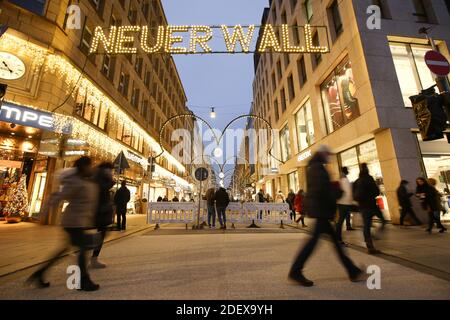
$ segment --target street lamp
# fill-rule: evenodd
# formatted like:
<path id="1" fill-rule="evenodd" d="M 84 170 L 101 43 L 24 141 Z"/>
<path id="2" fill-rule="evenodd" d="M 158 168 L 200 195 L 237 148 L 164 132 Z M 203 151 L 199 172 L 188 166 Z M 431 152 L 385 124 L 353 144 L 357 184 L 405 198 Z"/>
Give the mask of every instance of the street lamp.
<path id="1" fill-rule="evenodd" d="M 215 109 L 213 106 L 211 109 L 210 115 L 211 119 L 215 119 L 216 118 L 216 114 Z"/>

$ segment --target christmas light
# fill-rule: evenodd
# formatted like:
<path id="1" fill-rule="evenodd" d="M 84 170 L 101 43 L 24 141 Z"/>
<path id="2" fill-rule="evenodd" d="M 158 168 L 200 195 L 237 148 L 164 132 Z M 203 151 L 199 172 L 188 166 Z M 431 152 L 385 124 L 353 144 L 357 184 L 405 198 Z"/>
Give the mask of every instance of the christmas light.
<path id="1" fill-rule="evenodd" d="M 291 46 L 290 43 L 290 35 L 289 31 L 290 27 L 286 24 L 282 24 L 282 48 L 283 52 L 292 53 L 304 53 L 305 51 L 305 47 L 301 46 L 295 47 L 297 46 Z"/>
<path id="2" fill-rule="evenodd" d="M 313 38 L 312 35 L 311 27 L 308 23 L 304 28 L 304 32 L 306 41 L 306 51 L 309 53 L 325 53 L 329 51 L 328 47 L 322 46 L 314 46 L 312 38 Z"/>
<path id="3" fill-rule="evenodd" d="M 118 28 L 116 45 L 115 48 L 115 53 L 118 54 L 136 54 L 138 49 L 132 46 L 125 46 L 126 44 L 131 45 L 133 44 L 135 39 L 134 36 L 128 35 L 126 34 L 128 33 L 139 32 L 141 27 L 137 26 L 122 26 Z"/>
<path id="4" fill-rule="evenodd" d="M 240 25 L 233 27 L 233 34 L 230 36 L 227 25 L 222 25 L 221 27 L 225 42 L 228 52 L 233 53 L 235 52 L 237 41 L 239 41 L 241 45 L 243 52 L 248 53 L 250 50 L 250 46 L 253 36 L 255 28 L 255 25 L 250 25 L 248 28 L 248 32 L 245 37 L 244 32 L 242 26 Z"/>
<path id="5" fill-rule="evenodd" d="M 164 45 L 165 37 L 165 27 L 162 26 L 158 27 L 158 30 L 156 43 L 153 47 L 149 47 L 148 44 L 148 37 L 149 31 L 147 26 L 143 26 L 145 27 L 142 27 L 141 40 L 141 46 L 142 50 L 146 53 L 155 53 L 161 51 Z"/>
<path id="6" fill-rule="evenodd" d="M 183 37 L 181 36 L 174 36 L 173 33 L 178 32 L 186 32 L 189 30 L 189 26 L 168 26 L 167 25 L 166 30 L 165 52 L 173 54 L 187 53 L 189 51 L 184 47 L 173 47 L 173 44 L 180 43 L 184 42 L 183 41 Z"/>
<path id="7" fill-rule="evenodd" d="M 281 52 L 281 48 L 279 42 L 272 26 L 273 25 L 265 25 L 264 27 L 263 34 L 260 46 L 259 45 L 258 51 L 261 53 L 265 52 L 268 48 L 272 48 L 273 51 L 277 52 Z"/>
<path id="8" fill-rule="evenodd" d="M 199 45 L 204 51 L 204 52 L 208 53 L 212 52 L 212 50 L 207 43 L 207 42 L 211 40 L 213 35 L 212 29 L 208 26 L 192 26 L 191 28 L 190 49 L 190 53 L 196 53 L 197 51 L 197 45 Z M 199 32 L 204 33 L 206 34 L 202 36 L 197 35 Z"/>
<path id="9" fill-rule="evenodd" d="M 97 26 L 94 31 L 94 35 L 90 49 L 90 53 L 92 53 L 97 52 L 100 41 L 102 43 L 106 53 L 109 54 L 113 53 L 115 44 L 117 31 L 117 27 L 113 26 L 110 29 L 109 33 L 109 37 L 106 37 L 103 31 L 103 27 Z"/>

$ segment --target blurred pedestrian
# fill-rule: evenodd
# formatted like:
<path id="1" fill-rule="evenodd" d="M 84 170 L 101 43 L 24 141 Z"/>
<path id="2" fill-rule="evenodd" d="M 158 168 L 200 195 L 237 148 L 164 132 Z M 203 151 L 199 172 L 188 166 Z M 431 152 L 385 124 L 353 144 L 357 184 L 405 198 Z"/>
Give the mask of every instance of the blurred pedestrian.
<path id="1" fill-rule="evenodd" d="M 342 196 L 337 202 L 339 216 L 338 214 L 338 220 L 336 224 L 336 233 L 339 241 L 343 244 L 342 237 L 342 226 L 344 221 L 346 221 L 346 228 L 348 232 L 354 230 L 351 225 L 351 213 L 353 206 L 352 186 L 347 176 L 349 172 L 347 167 L 343 167 L 341 171 L 341 177 L 339 182 L 340 188 L 343 192 Z"/>
<path id="2" fill-rule="evenodd" d="M 283 203 L 285 202 L 285 198 L 281 190 L 279 191 L 278 192 L 275 199 L 275 203 Z"/>
<path id="3" fill-rule="evenodd" d="M 260 189 L 256 196 L 256 202 L 261 203 L 262 203 L 266 202 L 266 198 L 265 197 L 262 189 Z M 263 210 L 260 210 L 259 213 L 259 219 L 262 219 L 263 217 Z"/>
<path id="4" fill-rule="evenodd" d="M 291 268 L 289 275 L 289 279 L 298 283 L 301 285 L 309 287 L 314 285 L 313 281 L 306 278 L 303 274 L 303 269 L 307 259 L 311 256 L 322 232 L 330 235 L 336 250 L 341 261 L 345 267 L 351 281 L 360 281 L 364 275 L 363 271 L 354 264 L 350 258 L 346 255 L 338 241 L 335 231 L 330 222 L 334 218 L 336 211 L 336 201 L 342 195 L 337 193 L 337 189 L 333 187 L 328 173 L 324 165 L 329 162 L 329 158 L 332 153 L 330 149 L 326 146 L 322 145 L 310 161 L 309 160 L 307 171 L 307 193 L 305 199 L 306 211 L 309 217 L 316 219 L 316 224 L 314 228 L 312 237 L 300 252 L 296 258 Z"/>
<path id="5" fill-rule="evenodd" d="M 110 189 L 114 186 L 113 173 L 114 165 L 109 162 L 104 162 L 99 165 L 93 180 L 97 183 L 99 191 L 97 212 L 96 217 L 96 226 L 101 235 L 101 243 L 93 252 L 90 265 L 91 268 L 105 268 L 106 265 L 98 261 L 98 257 L 102 248 L 108 227 L 113 223 L 113 204 L 111 198 Z"/>
<path id="6" fill-rule="evenodd" d="M 208 224 L 209 228 L 214 228 L 215 230 L 216 224 L 215 226 L 216 218 L 215 198 L 215 188 L 209 188 L 206 193 L 207 208 L 208 218 Z"/>
<path id="7" fill-rule="evenodd" d="M 166 194 L 162 200 L 162 202 L 169 202 L 167 195 Z"/>
<path id="8" fill-rule="evenodd" d="M 375 181 L 372 176 L 370 176 L 368 167 L 366 163 L 361 164 L 359 177 L 353 184 L 353 199 L 358 202 L 359 208 L 363 218 L 364 226 L 364 237 L 369 254 L 377 254 L 381 252 L 375 248 L 371 232 L 372 224 L 372 220 L 374 216 L 380 219 L 382 225 L 379 230 L 384 230 L 386 221 L 382 213 L 377 204 L 376 198 L 380 195 L 380 191 Z"/>
<path id="9" fill-rule="evenodd" d="M 173 199 L 172 198 L 172 202 L 179 202 L 179 198 L 175 195 Z"/>
<path id="10" fill-rule="evenodd" d="M 127 205 L 131 198 L 129 189 L 126 186 L 126 182 L 124 179 L 121 183 L 121 187 L 117 190 L 115 195 L 114 198 L 114 202 L 116 207 L 117 223 L 117 229 L 120 230 L 126 230 L 126 221 Z"/>
<path id="11" fill-rule="evenodd" d="M 292 221 L 295 221 L 296 217 L 296 215 L 294 205 L 296 195 L 295 194 L 293 190 L 290 190 L 286 199 L 286 202 L 289 206 L 290 213 L 290 217 Z"/>
<path id="12" fill-rule="evenodd" d="M 226 223 L 226 209 L 229 204 L 230 201 L 229 196 L 225 189 L 222 187 L 215 192 L 215 201 L 217 213 L 220 225 L 221 225 L 221 229 L 225 229 L 227 228 Z"/>
<path id="13" fill-rule="evenodd" d="M 440 220 L 440 212 L 441 210 L 440 197 L 438 192 L 434 186 L 436 185 L 436 180 L 430 178 L 428 181 L 421 177 L 416 180 L 417 187 L 416 188 L 416 194 L 420 199 L 422 204 L 422 208 L 427 211 L 429 218 L 428 227 L 426 231 L 431 234 L 435 223 L 440 230 L 439 232 L 443 233 L 447 230 L 442 224 Z"/>
<path id="14" fill-rule="evenodd" d="M 295 223 L 297 223 L 301 222 L 303 228 L 307 227 L 307 225 L 305 223 L 304 201 L 304 197 L 305 197 L 303 188 L 300 190 L 299 190 L 295 197 L 294 202 L 294 208 L 296 212 L 297 212 L 299 216 Z"/>
<path id="15" fill-rule="evenodd" d="M 408 192 L 407 187 L 407 185 L 410 183 L 406 180 L 401 180 L 399 187 L 397 189 L 397 196 L 399 204 L 401 208 L 400 213 L 400 225 L 403 226 L 404 224 L 404 218 L 409 214 L 415 225 L 421 225 L 422 223 L 417 217 L 412 207 L 412 204 L 410 198 L 415 194 L 411 192 Z"/>
<path id="16" fill-rule="evenodd" d="M 160 195 L 157 199 L 157 202 L 162 202 L 163 199 Z"/>
<path id="17" fill-rule="evenodd" d="M 95 218 L 98 202 L 98 189 L 97 184 L 92 181 L 93 170 L 92 165 L 92 160 L 88 157 L 83 157 L 75 161 L 73 170 L 69 170 L 62 175 L 60 181 L 61 182 L 60 191 L 51 194 L 48 201 L 43 208 L 42 214 L 47 214 L 49 210 L 55 209 L 64 201 L 69 202 L 62 216 L 62 225 L 65 231 L 69 235 L 71 245 L 75 246 L 79 248 L 78 257 L 78 265 L 80 273 L 80 286 L 79 290 L 90 291 L 94 291 L 99 289 L 99 285 L 91 281 L 86 264 L 86 256 L 88 237 L 84 230 L 95 227 Z M 57 252 L 54 256 L 39 269 L 30 276 L 26 282 L 35 284 L 40 288 L 50 287 L 50 283 L 45 281 L 45 272 L 51 267 L 69 247 L 66 243 L 63 248 Z"/>

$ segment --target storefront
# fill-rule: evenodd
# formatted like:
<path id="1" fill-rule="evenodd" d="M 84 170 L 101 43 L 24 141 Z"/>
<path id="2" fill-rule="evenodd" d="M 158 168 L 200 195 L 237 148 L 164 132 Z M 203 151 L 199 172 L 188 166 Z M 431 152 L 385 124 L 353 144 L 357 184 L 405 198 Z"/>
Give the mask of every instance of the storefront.
<path id="1" fill-rule="evenodd" d="M 358 179 L 360 171 L 360 165 L 365 162 L 368 166 L 369 172 L 373 177 L 379 188 L 381 193 L 377 200 L 378 205 L 383 212 L 387 220 L 390 220 L 390 215 L 388 205 L 380 162 L 378 156 L 375 140 L 371 140 L 353 147 L 337 155 L 340 171 L 342 167 L 347 167 L 349 171 L 348 178 L 352 183 Z"/>

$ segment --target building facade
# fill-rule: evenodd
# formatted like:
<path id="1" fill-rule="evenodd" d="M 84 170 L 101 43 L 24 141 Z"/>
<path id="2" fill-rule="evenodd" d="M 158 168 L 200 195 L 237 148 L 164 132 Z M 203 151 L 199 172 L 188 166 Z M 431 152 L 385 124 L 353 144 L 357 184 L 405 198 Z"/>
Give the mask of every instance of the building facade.
<path id="1" fill-rule="evenodd" d="M 122 151 L 130 167 L 119 178 L 127 180 L 132 196 L 129 209 L 135 212 L 144 212 L 145 206 L 141 200 L 148 197 L 151 202 L 159 196 L 173 197 L 175 193 L 186 197 L 193 192 L 188 170 L 179 159 L 170 154 L 174 144 L 169 133 L 175 128 L 194 129 L 194 122 L 190 119 L 179 119 L 168 124 L 160 136 L 160 129 L 165 122 L 174 115 L 191 113 L 186 106 L 186 96 L 173 59 L 168 55 L 146 55 L 142 54 L 115 56 L 104 54 L 88 54 L 96 25 L 107 28 L 113 25 L 147 25 L 155 31 L 157 26 L 168 24 L 160 0 L 83 0 L 79 1 L 59 0 L 40 0 L 30 1 L 12 0 L 1 2 L 0 24 L 9 26 L 0 39 L 0 53 L 1 65 L 0 82 L 8 85 L 0 116 L 0 167 L 2 188 L 0 198 L 2 209 L 7 204 L 10 193 L 22 175 L 26 175 L 30 205 L 29 216 L 36 215 L 46 197 L 55 187 L 55 173 L 71 165 L 76 158 L 82 155 L 90 155 L 97 164 L 103 161 L 114 161 Z M 150 174 L 148 158 L 161 153 L 161 146 L 165 152 L 156 159 L 155 173 Z M 53 217 L 50 222 L 55 222 L 59 217 Z M 156 31 L 149 36 L 155 37 Z"/>
<path id="2" fill-rule="evenodd" d="M 255 57 L 254 103 L 252 112 L 267 119 L 279 134 L 276 140 L 279 162 L 271 159 L 269 166 L 256 166 L 257 189 L 262 188 L 272 196 L 280 190 L 285 194 L 290 190 L 306 189 L 305 166 L 320 144 L 329 145 L 336 153 L 329 167 L 333 179 L 337 181 L 341 167 L 349 167 L 351 182 L 358 177 L 360 163 L 367 163 L 382 192 L 378 202 L 388 218 L 396 224 L 399 220 L 399 213 L 395 190 L 403 178 L 410 181 L 410 189 L 415 188 L 415 179 L 420 176 L 437 179 L 440 191 L 444 192 L 450 183 L 450 145 L 446 139 L 432 142 L 422 142 L 408 97 L 417 94 L 422 90 L 435 84 L 434 77 L 425 64 L 424 54 L 432 48 L 424 35 L 418 33 L 421 27 L 432 27 L 430 34 L 434 39 L 439 51 L 448 58 L 450 38 L 450 5 L 448 1 L 439 0 L 273 0 L 265 11 L 263 21 L 275 25 L 285 24 L 302 26 L 309 23 L 313 28 L 313 44 L 329 45 L 330 52 L 326 54 L 262 54 Z M 370 28 L 368 21 L 372 14 L 366 12 L 370 5 L 377 5 L 381 10 L 381 29 Z M 302 36 L 293 34 L 291 42 L 297 45 L 303 41 Z M 321 32 L 313 26 L 327 26 L 327 33 Z"/>

